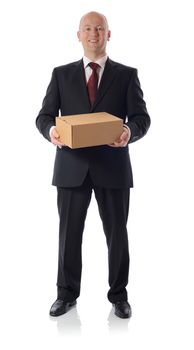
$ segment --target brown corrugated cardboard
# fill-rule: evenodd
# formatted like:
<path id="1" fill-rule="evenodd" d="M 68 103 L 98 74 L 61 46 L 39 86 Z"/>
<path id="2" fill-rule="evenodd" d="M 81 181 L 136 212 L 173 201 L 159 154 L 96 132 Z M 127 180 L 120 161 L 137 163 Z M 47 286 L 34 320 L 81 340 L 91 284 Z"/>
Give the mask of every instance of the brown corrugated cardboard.
<path id="1" fill-rule="evenodd" d="M 99 113 L 82 114 L 76 115 L 64 116 L 56 117 L 56 128 L 60 136 L 60 142 L 72 148 L 79 148 L 93 146 L 109 144 L 115 141 L 121 134 L 123 130 L 123 120 L 108 113 L 104 112 L 97 112 Z"/>

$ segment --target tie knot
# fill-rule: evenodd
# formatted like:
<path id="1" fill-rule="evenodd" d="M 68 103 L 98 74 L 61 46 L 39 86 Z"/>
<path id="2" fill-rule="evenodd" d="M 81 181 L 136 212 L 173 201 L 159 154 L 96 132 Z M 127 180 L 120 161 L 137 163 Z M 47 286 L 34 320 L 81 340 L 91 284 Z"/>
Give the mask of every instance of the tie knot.
<path id="1" fill-rule="evenodd" d="M 93 71 L 96 71 L 98 69 L 99 65 L 97 63 L 91 62 L 88 64 Z"/>

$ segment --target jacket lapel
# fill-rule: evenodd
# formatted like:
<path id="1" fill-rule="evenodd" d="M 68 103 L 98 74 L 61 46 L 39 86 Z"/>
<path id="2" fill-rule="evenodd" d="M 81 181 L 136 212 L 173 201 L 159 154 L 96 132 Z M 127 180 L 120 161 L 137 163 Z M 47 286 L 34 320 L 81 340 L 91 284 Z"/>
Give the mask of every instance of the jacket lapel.
<path id="1" fill-rule="evenodd" d="M 85 74 L 83 62 L 83 60 L 79 60 L 81 61 L 76 62 L 76 66 L 74 71 L 73 74 L 73 81 L 77 82 L 76 83 L 74 87 L 74 89 L 76 88 L 78 92 L 79 95 L 81 95 L 81 99 L 87 110 L 91 108 L 87 90 Z"/>

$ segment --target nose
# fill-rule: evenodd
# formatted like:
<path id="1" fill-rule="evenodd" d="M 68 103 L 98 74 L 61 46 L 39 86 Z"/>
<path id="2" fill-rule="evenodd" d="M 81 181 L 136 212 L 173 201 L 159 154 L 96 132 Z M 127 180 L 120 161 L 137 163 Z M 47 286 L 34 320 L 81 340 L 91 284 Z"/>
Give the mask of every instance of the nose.
<path id="1" fill-rule="evenodd" d="M 92 28 L 91 31 L 92 36 L 98 36 L 99 35 L 98 28 Z"/>

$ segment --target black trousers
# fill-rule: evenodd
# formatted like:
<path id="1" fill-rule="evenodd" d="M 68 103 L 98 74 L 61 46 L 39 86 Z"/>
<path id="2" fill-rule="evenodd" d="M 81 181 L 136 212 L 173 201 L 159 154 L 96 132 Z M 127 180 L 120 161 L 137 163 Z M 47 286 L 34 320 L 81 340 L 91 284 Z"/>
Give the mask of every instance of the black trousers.
<path id="1" fill-rule="evenodd" d="M 108 249 L 109 275 L 109 284 L 110 288 L 107 295 L 110 302 L 122 301 L 127 300 L 127 295 L 126 286 L 128 282 L 129 262 L 128 240 L 127 229 L 126 227 L 127 223 L 129 204 L 129 189 L 117 189 L 101 188 L 93 186 L 89 173 L 80 187 L 68 188 L 57 187 L 58 195 L 57 199 L 58 205 L 58 209 L 60 221 L 59 228 L 59 248 L 57 285 L 58 289 L 58 298 L 67 301 L 72 301 L 79 297 L 80 292 L 80 288 L 82 264 L 82 238 L 87 210 L 89 206 L 93 189 L 98 205 L 99 213 L 102 221 Z"/>

